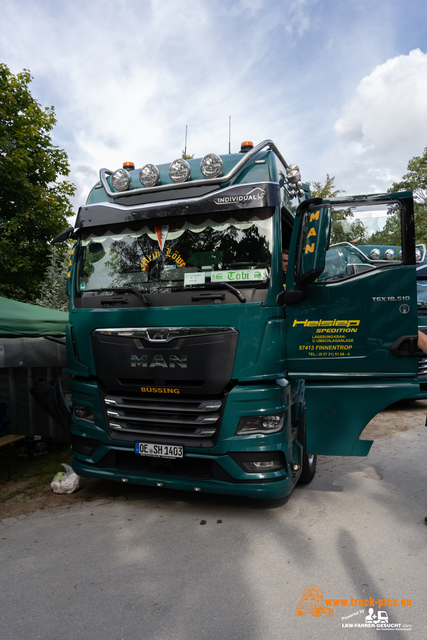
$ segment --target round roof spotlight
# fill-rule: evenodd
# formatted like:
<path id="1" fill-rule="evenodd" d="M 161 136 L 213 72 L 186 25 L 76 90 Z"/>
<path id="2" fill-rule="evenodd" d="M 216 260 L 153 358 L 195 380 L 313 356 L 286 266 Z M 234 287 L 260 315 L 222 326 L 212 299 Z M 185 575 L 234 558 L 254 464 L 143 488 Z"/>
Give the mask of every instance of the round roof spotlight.
<path id="1" fill-rule="evenodd" d="M 418 248 L 416 248 L 415 253 L 416 261 L 421 261 L 422 257 L 422 253 L 420 249 Z"/>
<path id="2" fill-rule="evenodd" d="M 394 259 L 395 255 L 395 251 L 391 249 L 387 249 L 385 252 L 384 256 L 386 260 L 390 260 L 390 261 Z"/>
<path id="3" fill-rule="evenodd" d="M 379 249 L 375 248 L 373 249 L 372 249 L 369 255 L 372 260 L 379 260 L 381 256 L 381 253 Z"/>
<path id="4" fill-rule="evenodd" d="M 289 173 L 291 171 L 295 170 L 299 172 L 300 171 L 299 166 L 295 164 L 292 164 L 287 166 L 287 173 Z"/>
<path id="5" fill-rule="evenodd" d="M 158 169 L 154 164 L 148 164 L 141 168 L 139 175 L 139 179 L 141 183 L 145 187 L 151 187 L 156 185 L 160 177 L 160 173 Z"/>
<path id="6" fill-rule="evenodd" d="M 301 181 L 301 176 L 299 172 L 300 171 L 295 169 L 290 171 L 287 174 L 287 178 L 290 183 L 294 183 L 295 184 Z"/>
<path id="7" fill-rule="evenodd" d="M 113 187 L 116 191 L 125 191 L 129 188 L 130 184 L 130 176 L 129 172 L 125 169 L 121 168 L 114 172 L 111 178 L 111 182 Z"/>
<path id="8" fill-rule="evenodd" d="M 181 158 L 172 162 L 169 168 L 169 175 L 172 180 L 177 183 L 186 181 L 189 178 L 191 170 L 190 171 L 190 166 L 186 160 Z"/>
<path id="9" fill-rule="evenodd" d="M 223 170 L 223 164 L 222 160 L 218 155 L 214 154 L 207 154 L 202 160 L 200 166 L 201 171 L 203 175 L 207 178 L 214 178 L 220 176 Z"/>

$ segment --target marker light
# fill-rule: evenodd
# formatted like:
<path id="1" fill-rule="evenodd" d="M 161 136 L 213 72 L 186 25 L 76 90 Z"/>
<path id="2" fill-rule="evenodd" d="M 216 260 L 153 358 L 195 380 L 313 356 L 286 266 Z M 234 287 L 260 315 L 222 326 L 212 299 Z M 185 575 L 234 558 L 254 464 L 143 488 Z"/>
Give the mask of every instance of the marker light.
<path id="1" fill-rule="evenodd" d="M 223 168 L 223 164 L 222 160 L 218 155 L 214 154 L 207 154 L 202 160 L 200 166 L 201 171 L 206 178 L 214 178 L 222 174 Z"/>
<path id="2" fill-rule="evenodd" d="M 148 187 L 155 186 L 159 180 L 160 176 L 160 172 L 156 166 L 152 164 L 147 164 L 140 170 L 139 177 L 140 182 L 143 186 Z"/>
<path id="3" fill-rule="evenodd" d="M 393 260 L 395 256 L 395 254 L 394 250 L 390 249 L 387 249 L 384 255 L 386 260 Z"/>
<path id="4" fill-rule="evenodd" d="M 124 162 L 122 167 L 128 171 L 133 171 L 135 168 L 135 166 L 133 162 Z"/>
<path id="5" fill-rule="evenodd" d="M 379 260 L 381 255 L 381 253 L 379 249 L 375 248 L 376 249 L 372 249 L 370 253 L 370 258 L 373 260 Z"/>
<path id="6" fill-rule="evenodd" d="M 241 143 L 241 149 L 240 151 L 241 153 L 245 153 L 251 150 L 254 146 L 253 142 L 251 141 L 245 141 Z"/>
<path id="7" fill-rule="evenodd" d="M 187 161 L 181 158 L 172 162 L 169 168 L 169 175 L 172 180 L 177 183 L 186 181 L 189 177 L 191 172 L 190 167 Z"/>
<path id="8" fill-rule="evenodd" d="M 130 182 L 130 176 L 127 170 L 122 168 L 115 171 L 111 178 L 112 185 L 116 191 L 125 191 L 129 188 Z"/>

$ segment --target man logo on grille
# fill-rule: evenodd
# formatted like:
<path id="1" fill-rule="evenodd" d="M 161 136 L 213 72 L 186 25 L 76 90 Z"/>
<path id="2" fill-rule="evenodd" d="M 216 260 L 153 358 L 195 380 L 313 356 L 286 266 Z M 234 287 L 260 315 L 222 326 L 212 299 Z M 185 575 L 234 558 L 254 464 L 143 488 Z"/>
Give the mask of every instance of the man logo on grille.
<path id="1" fill-rule="evenodd" d="M 141 366 L 145 368 L 148 367 L 174 368 L 177 366 L 181 368 L 187 368 L 187 355 L 183 355 L 179 357 L 175 355 L 169 355 L 168 364 L 165 360 L 163 356 L 159 355 L 155 355 L 151 361 L 148 365 L 148 356 L 146 355 L 139 357 L 135 355 L 131 355 L 131 367 L 137 367 Z"/>

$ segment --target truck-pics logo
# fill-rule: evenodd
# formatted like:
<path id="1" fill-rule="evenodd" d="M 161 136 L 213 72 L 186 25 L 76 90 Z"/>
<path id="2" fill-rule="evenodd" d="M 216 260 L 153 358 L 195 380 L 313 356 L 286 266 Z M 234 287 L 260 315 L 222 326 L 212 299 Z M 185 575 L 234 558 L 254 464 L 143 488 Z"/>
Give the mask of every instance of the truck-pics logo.
<path id="1" fill-rule="evenodd" d="M 349 614 L 341 617 L 342 627 L 351 628 L 376 628 L 382 630 L 398 629 L 403 630 L 411 630 L 411 625 L 409 624 L 390 622 L 388 612 L 381 608 L 385 606 L 390 607 L 411 607 L 412 603 L 411 599 L 380 598 L 377 600 L 371 597 L 355 598 L 352 597 L 347 599 L 337 598 L 325 598 L 323 590 L 319 588 L 317 584 L 312 584 L 308 588 L 304 588 L 301 600 L 298 603 L 295 610 L 296 615 L 300 617 L 306 614 L 316 617 L 320 617 L 323 615 L 330 617 L 334 615 L 335 607 L 364 607 Z M 353 619 L 361 615 L 358 621 Z M 377 606 L 377 611 L 373 608 Z"/>
<path id="2" fill-rule="evenodd" d="M 324 591 L 314 584 L 303 590 L 303 595 L 296 608 L 296 614 L 302 617 L 305 613 L 316 617 L 320 617 L 324 614 L 328 616 L 333 616 L 335 610 L 330 607 L 325 606 L 324 595 Z"/>
<path id="3" fill-rule="evenodd" d="M 183 355 L 179 357 L 175 355 L 169 355 L 168 364 L 165 360 L 162 355 L 155 355 L 151 360 L 150 365 L 148 362 L 148 356 L 146 355 L 139 357 L 135 355 L 131 355 L 130 359 L 131 363 L 131 367 L 151 367 L 174 368 L 177 366 L 181 368 L 187 368 L 187 355 Z"/>
<path id="4" fill-rule="evenodd" d="M 225 205 L 244 202 L 253 201 L 258 201 L 263 200 L 266 194 L 265 190 L 257 186 L 246 194 L 219 197 L 214 199 L 215 204 L 220 205 Z"/>

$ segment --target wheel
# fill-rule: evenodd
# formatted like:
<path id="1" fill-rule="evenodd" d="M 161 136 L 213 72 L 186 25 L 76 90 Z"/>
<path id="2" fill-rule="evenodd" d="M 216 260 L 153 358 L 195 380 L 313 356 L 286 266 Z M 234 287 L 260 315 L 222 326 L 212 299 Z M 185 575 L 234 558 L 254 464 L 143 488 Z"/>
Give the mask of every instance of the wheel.
<path id="1" fill-rule="evenodd" d="M 304 406 L 303 415 L 298 428 L 298 433 L 297 437 L 303 448 L 302 461 L 302 471 L 298 482 L 304 484 L 310 483 L 314 477 L 316 470 L 317 456 L 315 455 L 306 453 L 306 429 L 305 408 Z"/>

